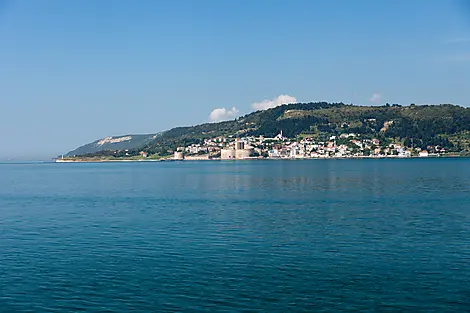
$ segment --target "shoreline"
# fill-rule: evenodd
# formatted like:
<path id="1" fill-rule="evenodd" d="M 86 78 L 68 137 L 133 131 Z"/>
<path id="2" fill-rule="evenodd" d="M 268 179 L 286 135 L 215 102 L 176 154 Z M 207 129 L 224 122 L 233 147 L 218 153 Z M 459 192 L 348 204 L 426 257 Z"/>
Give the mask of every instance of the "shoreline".
<path id="1" fill-rule="evenodd" d="M 227 159 L 227 160 L 218 158 L 208 159 L 188 159 L 178 160 L 169 158 L 167 159 L 141 159 L 137 160 L 127 159 L 120 159 L 114 160 L 110 159 L 96 160 L 79 159 L 75 160 L 69 159 L 59 159 L 53 160 L 53 163 L 101 163 L 140 162 L 144 162 L 148 163 L 153 162 L 189 162 L 200 161 L 204 162 L 211 161 L 227 161 L 231 162 L 238 161 L 279 161 L 283 160 L 287 161 L 310 160 L 346 160 L 351 159 L 355 160 L 366 159 L 401 159 L 399 160 L 408 159 L 428 159 L 451 158 L 470 158 L 470 155 L 439 155 L 435 156 L 413 156 L 409 157 L 387 156 L 365 156 L 343 157 L 332 157 L 310 158 L 257 158 L 235 159 Z"/>

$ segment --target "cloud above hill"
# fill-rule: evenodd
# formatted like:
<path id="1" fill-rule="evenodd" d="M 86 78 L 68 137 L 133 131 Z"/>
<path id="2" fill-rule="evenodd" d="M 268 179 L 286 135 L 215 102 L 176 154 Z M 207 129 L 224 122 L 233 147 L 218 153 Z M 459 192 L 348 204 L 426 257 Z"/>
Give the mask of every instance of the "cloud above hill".
<path id="1" fill-rule="evenodd" d="M 255 110 L 265 110 L 271 108 L 272 108 L 285 104 L 296 103 L 297 99 L 294 97 L 289 95 L 283 94 L 282 94 L 277 97 L 271 100 L 264 100 L 260 102 L 256 102 L 252 104 L 252 108 Z"/>
<path id="2" fill-rule="evenodd" d="M 212 111 L 209 116 L 209 120 L 212 122 L 218 122 L 232 119 L 236 117 L 239 113 L 239 110 L 235 107 L 230 108 L 232 109 L 221 108 L 217 108 Z"/>
<path id="3" fill-rule="evenodd" d="M 279 106 L 285 104 L 296 103 L 297 99 L 294 97 L 286 94 L 282 94 L 270 100 L 263 100 L 259 102 L 252 103 L 251 108 L 256 111 L 261 110 L 265 110 Z M 239 116 L 240 112 L 236 107 L 229 108 L 231 109 L 225 108 L 219 108 L 213 109 L 208 118 L 210 122 L 217 122 L 229 120 L 233 119 Z"/>

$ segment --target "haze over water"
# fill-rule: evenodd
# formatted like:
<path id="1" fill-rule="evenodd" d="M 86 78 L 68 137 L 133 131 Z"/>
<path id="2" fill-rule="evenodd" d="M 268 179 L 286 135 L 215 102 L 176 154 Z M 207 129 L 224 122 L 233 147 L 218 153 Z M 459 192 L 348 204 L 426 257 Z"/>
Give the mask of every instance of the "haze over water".
<path id="1" fill-rule="evenodd" d="M 243 312 L 328 311 L 339 310 L 358 311 L 462 312 L 470 309 L 470 159 L 408 159 L 404 160 L 324 160 L 300 161 L 190 162 L 72 164 L 0 164 L 0 303 L 2 312 L 57 312 L 84 310 L 88 312 L 169 311 Z"/>

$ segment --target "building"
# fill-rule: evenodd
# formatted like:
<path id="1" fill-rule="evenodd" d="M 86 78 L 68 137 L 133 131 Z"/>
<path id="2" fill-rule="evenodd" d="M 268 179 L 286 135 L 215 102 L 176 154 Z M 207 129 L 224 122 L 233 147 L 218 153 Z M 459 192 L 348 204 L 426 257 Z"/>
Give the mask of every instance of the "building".
<path id="1" fill-rule="evenodd" d="M 206 160 L 210 160 L 210 156 L 207 154 L 203 155 L 197 155 L 191 156 L 187 156 L 183 159 L 190 161 L 197 161 Z"/>
<path id="2" fill-rule="evenodd" d="M 184 153 L 181 151 L 175 151 L 174 156 L 174 160 L 184 160 Z"/>
<path id="3" fill-rule="evenodd" d="M 280 156 L 279 150 L 277 149 L 271 149 L 273 150 L 269 150 L 268 153 L 269 158 L 279 158 Z"/>
<path id="4" fill-rule="evenodd" d="M 223 160 L 236 159 L 236 150 L 234 149 L 228 148 L 226 149 L 221 149 L 221 159 Z"/>
<path id="5" fill-rule="evenodd" d="M 419 153 L 419 157 L 428 157 L 429 155 L 428 151 L 426 150 L 421 151 Z"/>
<path id="6" fill-rule="evenodd" d="M 248 158 L 253 155 L 254 151 L 254 149 L 252 148 L 247 148 L 245 149 L 241 149 L 235 150 L 236 159 L 244 159 Z"/>
<path id="7" fill-rule="evenodd" d="M 229 148 L 221 149 L 221 159 L 224 160 L 228 160 L 239 159 L 237 160 L 245 159 L 251 157 L 254 153 L 254 148 L 250 146 L 245 146 L 245 142 L 238 140 L 235 143 L 235 148 Z"/>
<path id="8" fill-rule="evenodd" d="M 237 140 L 235 143 L 235 150 L 242 150 L 244 149 L 244 145 L 245 143 L 241 141 Z"/>

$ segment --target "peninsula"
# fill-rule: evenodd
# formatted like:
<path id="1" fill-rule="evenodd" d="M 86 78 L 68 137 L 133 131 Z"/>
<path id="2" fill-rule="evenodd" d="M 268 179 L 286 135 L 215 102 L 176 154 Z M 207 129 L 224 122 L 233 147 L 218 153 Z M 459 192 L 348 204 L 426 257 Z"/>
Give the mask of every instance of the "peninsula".
<path id="1" fill-rule="evenodd" d="M 470 108 L 450 104 L 432 105 L 408 105 L 388 104 L 381 106 L 362 106 L 340 103 L 317 102 L 288 104 L 266 110 L 254 112 L 233 120 L 186 127 L 177 127 L 157 134 L 141 135 L 130 135 L 104 138 L 76 149 L 58 158 L 56 162 L 148 161 L 177 160 L 246 159 L 267 159 L 344 158 L 390 157 L 468 156 L 470 152 Z"/>

